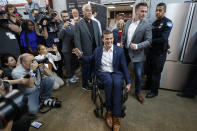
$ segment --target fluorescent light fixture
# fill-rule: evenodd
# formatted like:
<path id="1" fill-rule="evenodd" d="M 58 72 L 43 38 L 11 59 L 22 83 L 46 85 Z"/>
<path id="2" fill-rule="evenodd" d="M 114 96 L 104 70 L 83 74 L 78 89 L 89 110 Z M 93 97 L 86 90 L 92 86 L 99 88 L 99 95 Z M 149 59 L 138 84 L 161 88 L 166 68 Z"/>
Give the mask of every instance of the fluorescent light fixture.
<path id="1" fill-rule="evenodd" d="M 110 6 L 106 7 L 112 9 L 113 8 L 117 8 L 114 6 Z"/>
<path id="2" fill-rule="evenodd" d="M 130 7 L 133 7 L 135 5 L 130 5 Z"/>

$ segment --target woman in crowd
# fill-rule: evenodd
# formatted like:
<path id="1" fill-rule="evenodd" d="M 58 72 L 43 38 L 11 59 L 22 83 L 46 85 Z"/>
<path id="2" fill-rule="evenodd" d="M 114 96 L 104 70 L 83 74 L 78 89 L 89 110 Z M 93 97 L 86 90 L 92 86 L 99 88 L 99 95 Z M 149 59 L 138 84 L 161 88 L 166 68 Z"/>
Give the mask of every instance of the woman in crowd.
<path id="1" fill-rule="evenodd" d="M 22 28 L 23 30 L 20 37 L 20 41 L 22 53 L 30 53 L 34 55 L 37 55 L 37 45 L 42 42 L 43 38 L 42 40 L 42 37 L 38 36 L 36 33 L 34 23 L 30 20 L 24 20 L 23 25 L 22 23 Z"/>
<path id="2" fill-rule="evenodd" d="M 120 19 L 122 20 L 119 20 L 117 24 L 117 28 L 113 30 L 114 40 L 113 44 L 117 45 L 118 46 L 123 47 L 123 45 L 121 43 L 121 37 L 123 32 L 124 24 L 125 26 L 124 20 Z"/>
<path id="3" fill-rule="evenodd" d="M 42 59 L 48 58 L 49 62 L 50 63 L 45 63 L 45 66 L 50 69 L 53 70 L 51 69 L 57 70 L 57 68 L 54 63 L 54 61 L 58 61 L 61 60 L 61 56 L 59 52 L 58 51 L 57 46 L 53 45 L 52 48 L 48 48 L 48 49 L 43 45 L 38 45 L 38 47 L 37 47 L 39 55 L 34 58 L 38 60 L 44 60 Z M 54 89 L 58 89 L 60 87 L 64 85 L 64 81 L 54 73 L 55 80 Z M 48 51 L 52 51 L 55 52 L 56 55 L 54 55 L 48 52 Z"/>
<path id="4" fill-rule="evenodd" d="M 4 54 L 4 56 L 3 54 L 1 58 L 1 62 L 4 72 L 5 76 L 7 76 L 7 78 L 11 80 L 12 78 L 11 74 L 12 70 L 16 67 L 16 62 L 17 64 L 16 59 L 13 55 L 9 54 Z"/>

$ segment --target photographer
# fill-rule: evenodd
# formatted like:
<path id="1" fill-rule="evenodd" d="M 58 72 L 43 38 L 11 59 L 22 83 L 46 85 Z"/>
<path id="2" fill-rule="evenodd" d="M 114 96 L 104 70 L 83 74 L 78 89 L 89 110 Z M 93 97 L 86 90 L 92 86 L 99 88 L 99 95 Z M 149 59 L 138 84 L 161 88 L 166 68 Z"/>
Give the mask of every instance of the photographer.
<path id="1" fill-rule="evenodd" d="M 59 52 L 58 51 L 57 47 L 54 44 L 53 47 L 51 49 L 47 48 L 43 45 L 38 45 L 38 49 L 37 47 L 39 54 L 38 56 L 35 56 L 35 59 L 44 63 L 45 66 L 51 70 L 53 70 L 51 69 L 57 70 L 57 68 L 54 63 L 55 61 L 59 61 L 61 60 L 61 56 Z M 58 88 L 64 85 L 64 81 L 59 77 L 57 75 L 54 71 L 53 74 L 53 75 L 55 79 L 55 82 L 53 88 L 55 90 L 60 89 Z M 55 55 L 52 54 L 47 51 L 50 51 L 55 52 Z"/>
<path id="2" fill-rule="evenodd" d="M 59 39 L 58 34 L 58 33 L 61 28 L 61 22 L 58 14 L 56 13 L 58 12 L 53 12 L 48 18 L 44 19 L 42 23 L 44 38 L 46 42 L 46 44 L 45 44 L 47 48 L 51 48 L 54 45 L 56 45 L 59 51 L 61 51 L 62 45 Z M 56 72 L 59 76 L 63 76 L 62 69 L 62 62 L 63 64 L 62 60 L 57 62 L 56 63 L 57 67 L 57 71 Z M 60 53 L 61 55 L 61 52 Z"/>
<path id="3" fill-rule="evenodd" d="M 26 117 L 22 117 L 22 115 L 26 112 L 22 112 L 24 113 L 20 114 L 17 118 L 7 120 L 7 124 L 3 123 L 6 125 L 1 125 L 1 127 L 2 129 L 2 126 L 6 126 L 5 128 L 1 130 L 0 128 L 0 131 L 28 131 L 31 123 L 31 118 Z M 15 84 L 24 84 L 28 83 L 29 80 L 25 78 L 20 78 L 22 79 L 12 80 L 4 80 L 0 79 L 0 97 L 2 97 L 6 95 L 7 94 L 12 91 L 12 85 Z M 1 105 L 1 110 L 3 106 L 4 105 Z M 3 116 L 7 118 L 8 113 L 6 116 Z M 11 117 L 14 117 L 14 115 L 11 115 Z M 19 100 L 18 102 L 23 102 Z M 21 110 L 23 108 L 22 106 Z M 6 110 L 9 111 L 9 109 Z M 13 100 L 12 98 L 11 100 Z M 11 113 L 10 111 L 9 113 Z"/>
<path id="4" fill-rule="evenodd" d="M 22 30 L 20 26 L 22 23 L 22 21 L 20 16 L 17 12 L 16 14 L 16 7 L 14 5 L 10 4 L 6 4 L 5 7 L 5 11 L 7 15 L 8 23 L 9 25 L 10 23 L 11 27 L 10 29 L 17 35 L 19 35 Z"/>
<path id="5" fill-rule="evenodd" d="M 29 82 L 28 85 L 19 85 L 19 89 L 23 91 L 28 98 L 28 110 L 29 114 L 33 114 L 35 115 L 38 111 L 40 107 L 40 104 L 44 105 L 44 103 L 47 104 L 47 101 L 51 101 L 50 97 L 52 93 L 53 89 L 54 81 L 54 77 L 50 77 L 52 76 L 52 72 L 42 64 L 38 64 L 35 60 L 33 55 L 29 54 L 22 54 L 24 55 L 20 56 L 20 63 L 12 72 L 12 77 L 15 79 L 19 79 L 25 77 L 25 78 L 29 78 Z"/>
<path id="6" fill-rule="evenodd" d="M 61 13 L 61 17 L 64 23 L 63 26 L 58 35 L 59 35 L 59 37 L 62 41 L 62 51 L 64 58 L 64 65 L 66 69 L 66 73 L 67 81 L 65 82 L 70 83 L 76 83 L 79 78 L 75 76 L 74 77 L 74 72 L 76 67 L 75 65 L 77 64 L 78 60 L 79 59 L 75 60 L 76 55 L 75 57 L 72 53 L 72 49 L 74 48 L 74 26 L 71 24 L 69 15 L 68 11 L 64 10 Z"/>
<path id="7" fill-rule="evenodd" d="M 39 7 L 38 3 L 32 2 L 32 0 L 26 0 L 27 2 L 26 6 L 25 4 L 25 9 L 24 13 L 25 15 L 29 15 L 29 19 L 32 20 L 33 20 L 32 14 L 32 10 L 35 9 L 39 10 L 40 7 Z"/>
<path id="8" fill-rule="evenodd" d="M 7 17 L 5 15 L 5 11 L 2 11 L 1 9 L 0 14 L 0 31 L 1 29 L 0 34 L 0 52 L 1 54 L 6 53 L 10 53 L 14 55 L 15 57 L 19 56 L 20 52 L 19 43 L 17 39 L 17 37 L 15 33 L 12 31 L 17 31 L 17 26 L 13 24 L 9 24 L 8 21 Z M 10 48 L 11 47 L 13 48 Z"/>

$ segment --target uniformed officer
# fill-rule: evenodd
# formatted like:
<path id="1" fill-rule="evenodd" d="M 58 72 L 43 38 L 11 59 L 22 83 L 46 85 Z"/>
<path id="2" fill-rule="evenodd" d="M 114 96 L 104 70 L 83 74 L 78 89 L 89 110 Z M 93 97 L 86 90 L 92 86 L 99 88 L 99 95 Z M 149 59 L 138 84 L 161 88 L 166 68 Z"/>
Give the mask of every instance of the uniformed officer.
<path id="1" fill-rule="evenodd" d="M 153 22 L 152 27 L 152 42 L 149 53 L 147 57 L 148 70 L 147 75 L 147 85 L 145 85 L 151 89 L 151 91 L 146 96 L 146 98 L 150 98 L 154 97 L 158 95 L 158 89 L 160 85 L 161 72 L 162 72 L 164 65 L 164 64 L 166 60 L 167 52 L 170 47 L 168 43 L 168 39 L 172 28 L 173 26 L 172 21 L 164 16 L 166 11 L 166 4 L 164 3 L 159 3 L 156 8 L 156 16 L 157 20 Z"/>

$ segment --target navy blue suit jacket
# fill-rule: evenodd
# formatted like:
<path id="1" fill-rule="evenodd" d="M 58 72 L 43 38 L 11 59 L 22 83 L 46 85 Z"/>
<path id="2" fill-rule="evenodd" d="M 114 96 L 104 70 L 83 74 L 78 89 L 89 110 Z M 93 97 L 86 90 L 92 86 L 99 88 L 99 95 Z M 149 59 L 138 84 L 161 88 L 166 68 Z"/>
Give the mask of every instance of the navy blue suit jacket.
<path id="1" fill-rule="evenodd" d="M 127 84 L 131 84 L 131 81 L 127 66 L 125 57 L 124 52 L 125 51 L 121 48 L 115 45 L 113 45 L 114 49 L 113 50 L 113 72 L 117 73 L 118 74 L 123 75 L 125 79 Z M 99 46 L 101 47 L 97 47 L 94 52 L 92 56 L 82 56 L 81 59 L 86 63 L 91 63 L 89 64 L 94 65 L 94 67 L 96 74 L 98 73 L 101 68 L 101 62 L 103 51 L 104 46 Z"/>

